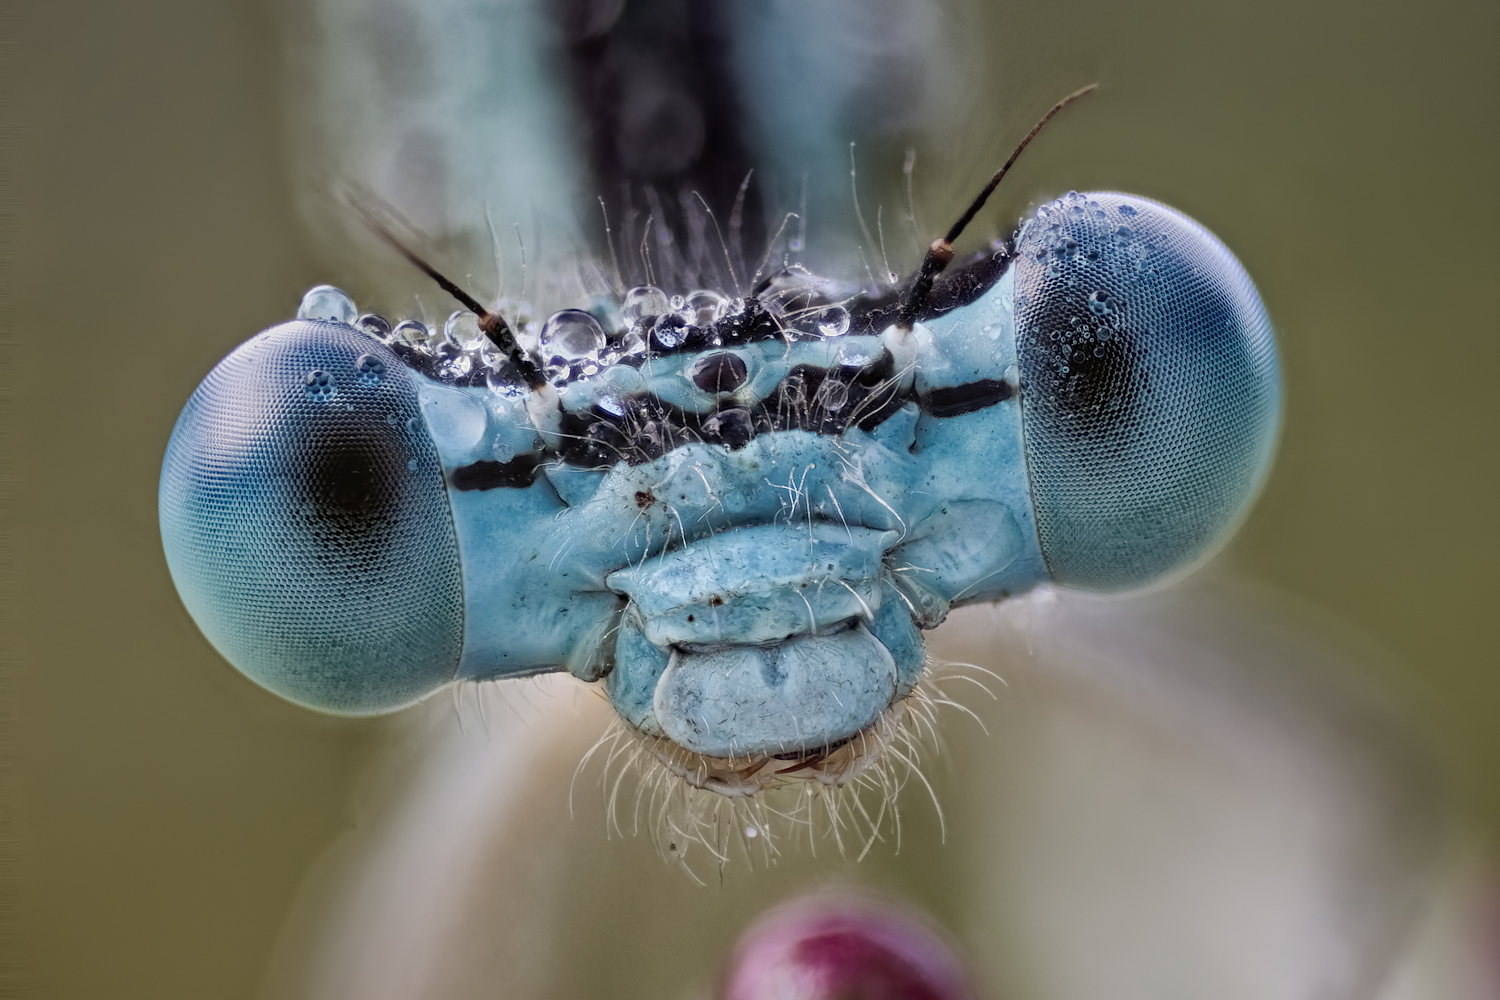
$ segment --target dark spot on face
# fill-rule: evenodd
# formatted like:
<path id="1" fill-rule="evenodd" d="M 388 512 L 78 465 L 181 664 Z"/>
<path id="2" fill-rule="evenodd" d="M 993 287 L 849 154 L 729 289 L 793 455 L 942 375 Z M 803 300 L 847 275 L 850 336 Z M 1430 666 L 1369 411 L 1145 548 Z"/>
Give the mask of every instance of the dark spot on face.
<path id="1" fill-rule="evenodd" d="M 450 476 L 451 485 L 459 491 L 484 491 L 499 488 L 525 489 L 531 485 L 538 469 L 538 461 L 534 456 L 522 455 L 507 463 L 488 460 L 483 460 L 454 469 Z"/>
<path id="2" fill-rule="evenodd" d="M 709 602 L 711 606 L 716 607 L 723 606 L 725 602 L 719 595 L 715 594 L 710 597 Z"/>
<path id="3" fill-rule="evenodd" d="M 637 491 L 634 495 L 635 502 L 640 509 L 644 509 L 655 503 L 656 499 L 651 491 Z"/>
<path id="4" fill-rule="evenodd" d="M 985 379 L 963 385 L 933 389 L 923 401 L 925 409 L 935 417 L 944 418 L 962 415 L 992 406 L 1010 399 L 1015 395 L 1015 388 L 1011 383 L 1000 380 Z"/>
<path id="5" fill-rule="evenodd" d="M 717 394 L 733 391 L 743 384 L 747 376 L 747 366 L 739 356 L 728 352 L 717 352 L 701 357 L 692 367 L 690 377 L 696 386 L 705 392 Z"/>
<path id="6" fill-rule="evenodd" d="M 691 614 L 687 617 L 687 621 L 691 623 L 695 621 L 695 616 Z"/>

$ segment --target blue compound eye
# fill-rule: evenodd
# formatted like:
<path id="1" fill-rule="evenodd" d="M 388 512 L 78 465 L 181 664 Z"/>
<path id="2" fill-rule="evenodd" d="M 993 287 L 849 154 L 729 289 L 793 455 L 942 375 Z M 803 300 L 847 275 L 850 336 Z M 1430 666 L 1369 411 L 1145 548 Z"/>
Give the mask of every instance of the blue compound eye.
<path id="1" fill-rule="evenodd" d="M 1178 212 L 1147 199 L 1114 193 L 1073 194 L 1040 208 L 1018 240 L 1014 293 L 1018 359 L 1022 376 L 1022 416 L 1029 477 L 1043 555 L 1053 578 L 1063 584 L 1101 590 L 1124 589 L 1154 581 L 1207 555 L 1242 519 L 1266 474 L 1275 444 L 1280 404 L 1278 364 L 1270 321 L 1254 286 L 1235 257 L 1211 233 Z"/>
<path id="2" fill-rule="evenodd" d="M 206 377 L 183 410 L 168 446 L 160 486 L 160 522 L 168 563 L 182 599 L 204 632 L 230 663 L 268 689 L 300 704 L 332 712 L 363 715 L 402 707 L 452 679 L 458 666 L 463 629 L 462 588 L 457 541 L 436 451 L 419 414 L 418 397 L 404 366 L 386 346 L 345 324 L 302 320 L 272 328 L 238 348 Z"/>

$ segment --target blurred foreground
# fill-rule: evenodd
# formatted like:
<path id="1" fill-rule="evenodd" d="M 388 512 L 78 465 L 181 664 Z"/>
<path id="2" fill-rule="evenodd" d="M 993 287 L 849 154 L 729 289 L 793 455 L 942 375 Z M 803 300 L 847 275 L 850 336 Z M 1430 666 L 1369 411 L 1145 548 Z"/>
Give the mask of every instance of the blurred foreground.
<path id="1" fill-rule="evenodd" d="M 368 796 L 368 816 L 315 873 L 283 935 L 267 996 L 327 1000 L 393 998 L 706 997 L 737 935 L 765 908 L 815 886 L 870 890 L 926 908 L 956 940 L 982 995 L 1089 1000 L 1211 995 L 1269 1000 L 1492 996 L 1498 968 L 1483 969 L 1484 887 L 1464 865 L 1433 763 L 1396 714 L 1356 681 L 1345 654 L 1312 637 L 1322 629 L 1244 587 L 1202 579 L 1157 595 L 1118 601 L 1052 593 L 1004 606 L 964 609 L 936 634 L 935 656 L 989 668 L 1003 681 L 962 698 L 977 720 L 951 708 L 940 721 L 941 751 L 922 762 L 943 818 L 917 779 L 899 796 L 899 819 L 858 863 L 859 843 L 840 851 L 826 812 L 739 840 L 744 849 L 721 866 L 699 852 L 691 878 L 666 844 L 652 844 L 628 777 L 610 821 L 597 763 L 584 768 L 569 791 L 576 763 L 609 722 L 608 705 L 568 678 L 535 682 L 525 694 L 488 686 L 429 703 L 407 734 L 416 755 L 396 754 Z M 766 836 L 778 835 L 768 863 Z"/>

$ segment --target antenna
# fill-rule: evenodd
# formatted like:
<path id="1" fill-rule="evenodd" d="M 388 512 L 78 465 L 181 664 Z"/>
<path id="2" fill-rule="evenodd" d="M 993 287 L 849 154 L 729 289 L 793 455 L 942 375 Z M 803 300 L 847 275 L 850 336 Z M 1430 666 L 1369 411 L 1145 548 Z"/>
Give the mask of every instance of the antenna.
<path id="1" fill-rule="evenodd" d="M 537 365 L 519 344 L 505 319 L 498 313 L 489 311 L 470 295 L 409 248 L 368 208 L 356 200 L 351 200 L 351 204 L 371 229 L 385 242 L 457 300 L 460 304 L 478 317 L 480 329 L 498 349 L 506 354 L 531 389 L 535 390 L 547 384 Z"/>
<path id="2" fill-rule="evenodd" d="M 1079 89 L 1061 99 L 1045 114 L 1020 142 L 1006 161 L 995 173 L 959 219 L 950 228 L 945 236 L 933 242 L 929 247 L 900 314 L 897 325 L 904 330 L 911 330 L 918 313 L 927 305 L 935 278 L 944 270 L 954 257 L 953 244 L 981 209 L 1021 153 L 1046 124 L 1062 109 L 1079 98 L 1097 89 L 1098 84 L 1094 83 Z"/>

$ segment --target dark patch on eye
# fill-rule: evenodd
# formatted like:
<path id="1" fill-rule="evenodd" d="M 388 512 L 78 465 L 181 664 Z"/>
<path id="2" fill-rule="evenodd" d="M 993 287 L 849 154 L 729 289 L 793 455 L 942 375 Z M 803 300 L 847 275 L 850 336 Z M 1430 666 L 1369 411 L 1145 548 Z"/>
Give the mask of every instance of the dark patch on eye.
<path id="1" fill-rule="evenodd" d="M 710 597 L 709 602 L 710 606 L 717 607 L 723 606 L 725 602 L 721 596 L 715 594 Z"/>
<path id="2" fill-rule="evenodd" d="M 1011 399 L 1015 394 L 1015 388 L 1011 383 L 1001 380 L 985 379 L 963 385 L 933 389 L 922 401 L 924 409 L 935 417 L 944 418 L 954 417 L 980 410 Z"/>
<path id="3" fill-rule="evenodd" d="M 450 485 L 461 491 L 482 491 L 500 488 L 512 488 L 523 489 L 529 487 L 534 479 L 540 463 L 536 457 L 524 454 L 506 463 L 490 460 L 482 460 L 454 469 L 450 476 Z"/>
<path id="4" fill-rule="evenodd" d="M 341 534 L 363 534 L 387 522 L 399 501 L 400 480 L 406 471 L 407 449 L 399 434 L 388 430 L 383 422 L 372 428 L 350 421 L 341 421 L 312 435 L 300 457 L 306 464 L 292 473 L 302 477 L 311 500 L 309 511 L 317 521 Z"/>
<path id="5" fill-rule="evenodd" d="M 695 622 L 695 616 L 691 614 L 687 616 L 687 621 L 690 623 Z"/>
<path id="6" fill-rule="evenodd" d="M 748 372 L 747 367 L 743 359 L 736 355 L 728 352 L 716 352 L 702 357 L 691 368 L 691 378 L 695 385 L 705 392 L 714 394 L 732 392 L 745 382 Z"/>

